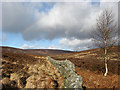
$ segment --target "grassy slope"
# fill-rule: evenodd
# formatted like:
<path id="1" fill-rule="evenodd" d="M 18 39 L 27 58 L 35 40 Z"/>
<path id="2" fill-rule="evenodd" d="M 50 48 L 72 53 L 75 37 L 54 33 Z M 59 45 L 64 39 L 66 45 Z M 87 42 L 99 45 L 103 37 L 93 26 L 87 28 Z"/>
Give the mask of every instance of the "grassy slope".
<path id="1" fill-rule="evenodd" d="M 54 59 L 59 60 L 63 60 L 67 59 L 74 63 L 76 66 L 77 67 L 91 70 L 92 71 L 104 72 L 104 67 L 105 69 L 104 65 L 103 52 L 104 54 L 103 50 L 99 49 L 91 49 L 93 50 L 88 50 L 84 51 L 71 53 L 67 54 L 57 55 L 52 56 Z M 118 62 L 120 61 L 118 57 L 119 52 L 118 51 L 118 47 L 114 47 L 109 50 L 109 54 L 110 60 L 108 61 L 108 65 L 109 71 L 113 73 L 118 74 Z"/>
<path id="2" fill-rule="evenodd" d="M 83 86 L 87 87 L 88 88 L 118 88 L 118 66 L 120 62 L 118 48 L 116 45 L 115 47 L 114 47 L 109 50 L 109 54 L 110 60 L 108 62 L 109 73 L 108 73 L 107 77 L 104 77 L 103 75 L 105 71 L 104 63 L 104 59 L 102 58 L 100 57 L 102 57 L 104 52 L 102 51 L 104 50 L 99 49 L 95 49 L 89 50 L 78 52 L 67 54 L 53 56 L 54 59 L 59 60 L 63 60 L 67 59 L 74 63 L 76 66 L 76 72 L 83 77 Z"/>
<path id="3" fill-rule="evenodd" d="M 88 88 L 93 88 L 98 87 L 103 88 L 108 87 L 106 88 L 118 87 L 118 60 L 119 62 L 118 56 L 119 52 L 118 51 L 118 47 L 112 47 L 109 54 L 111 56 L 111 60 L 108 63 L 109 73 L 107 77 L 103 77 L 103 74 L 105 70 L 104 67 L 104 60 L 101 58 L 103 51 L 99 49 L 95 49 L 89 50 L 78 52 L 70 53 L 66 53 L 57 55 L 55 54 L 51 54 L 51 58 L 52 57 L 57 60 L 63 60 L 67 59 L 74 63 L 76 66 L 76 72 L 82 76 L 83 78 L 83 85 Z M 3 51 L 2 54 L 2 68 L 4 69 L 2 75 L 3 73 L 3 77 L 9 77 L 9 74 L 20 70 L 23 70 L 22 66 L 26 64 L 26 63 L 30 63 L 30 64 L 34 63 L 37 59 L 36 60 L 33 56 L 35 55 L 30 55 L 22 53 L 15 53 Z M 16 62 L 18 63 L 15 63 Z"/>

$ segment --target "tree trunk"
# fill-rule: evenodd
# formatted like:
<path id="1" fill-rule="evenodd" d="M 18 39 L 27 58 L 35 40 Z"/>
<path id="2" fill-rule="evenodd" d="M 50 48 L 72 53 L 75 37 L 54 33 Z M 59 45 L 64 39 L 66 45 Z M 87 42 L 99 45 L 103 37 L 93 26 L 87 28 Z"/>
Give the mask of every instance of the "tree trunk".
<path id="1" fill-rule="evenodd" d="M 104 75 L 105 76 L 107 76 L 108 71 L 107 62 L 105 62 L 105 67 L 106 71 Z"/>
<path id="2" fill-rule="evenodd" d="M 104 56 L 105 64 L 105 71 L 106 69 L 104 76 L 107 76 L 108 70 L 107 63 L 107 59 L 106 55 L 107 57 L 107 52 L 106 41 L 105 42 L 105 58 Z"/>

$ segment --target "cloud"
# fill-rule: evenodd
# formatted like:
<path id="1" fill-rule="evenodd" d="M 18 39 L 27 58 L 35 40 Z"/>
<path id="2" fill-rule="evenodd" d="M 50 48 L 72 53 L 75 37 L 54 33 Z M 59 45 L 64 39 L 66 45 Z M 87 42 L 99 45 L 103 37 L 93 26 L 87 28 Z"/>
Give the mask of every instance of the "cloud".
<path id="1" fill-rule="evenodd" d="M 111 6 L 111 3 L 102 3 L 101 2 L 100 7 L 97 5 L 92 5 L 91 2 L 84 2 L 86 3 L 80 2 L 82 3 L 54 3 L 56 4 L 50 3 L 46 3 L 46 5 L 45 5 L 42 3 L 37 4 L 31 3 L 7 3 L 3 4 L 3 28 L 4 32 L 21 33 L 23 37 L 24 40 L 28 41 L 45 39 L 49 40 L 53 40 L 53 39 L 66 37 L 69 38 L 74 38 L 72 37 L 79 39 L 87 39 L 89 38 L 89 34 L 95 25 L 96 23 L 96 18 L 101 11 L 107 6 Z M 41 7 L 43 9 L 40 11 Z M 116 11 L 115 9 L 114 11 Z M 48 6 L 50 7 L 47 7 Z"/>
<path id="2" fill-rule="evenodd" d="M 0 17 L 0 30 L 2 27 L 2 3 L 0 3 L 0 14 L 1 12 Z"/>
<path id="3" fill-rule="evenodd" d="M 62 47 L 58 45 L 59 46 L 55 45 L 51 45 L 47 47 L 36 45 L 38 44 L 31 45 L 25 44 L 23 45 L 19 48 L 26 49 L 64 49 Z"/>
<path id="4" fill-rule="evenodd" d="M 52 40 L 57 38 L 66 37 L 70 38 L 71 37 L 82 38 L 80 39 L 88 38 L 88 34 L 91 29 L 90 27 L 95 24 L 95 18 L 92 16 L 96 16 L 96 15 L 99 11 L 97 7 L 92 6 L 90 2 L 86 2 L 88 3 L 56 3 L 47 13 L 43 11 L 39 12 L 39 9 L 34 7 L 36 6 L 33 3 L 32 6 L 34 6 L 30 8 L 29 2 L 28 4 L 20 3 L 7 3 L 3 4 L 3 28 L 4 32 L 21 33 L 25 41 L 38 40 L 45 39 Z"/>
<path id="5" fill-rule="evenodd" d="M 25 44 L 20 48 L 26 49 L 30 49 L 34 48 L 34 46 L 30 46 L 26 44 Z"/>
<path id="6" fill-rule="evenodd" d="M 49 48 L 47 49 L 63 49 L 61 46 L 51 45 L 47 47 Z"/>
<path id="7" fill-rule="evenodd" d="M 2 0 L 2 2 L 90 2 L 92 0 L 74 0 L 76 1 L 72 0 Z"/>
<path id="8" fill-rule="evenodd" d="M 91 42 L 91 38 L 90 40 L 89 33 L 93 30 L 93 26 L 95 26 L 97 17 L 106 7 L 111 8 L 109 7 L 113 6 L 113 12 L 114 12 L 116 16 L 117 11 L 117 7 L 115 8 L 114 9 L 113 3 L 100 3 L 100 7 L 98 4 L 94 5 L 90 3 L 92 2 L 85 2 L 76 3 L 71 2 L 67 3 L 68 2 L 60 3 L 54 3 L 54 4 L 49 2 L 49 3 L 4 3 L 3 6 L 3 32 L 16 33 L 20 33 L 22 36 L 24 40 L 29 41 L 40 40 L 44 39 L 45 40 L 54 40 L 58 38 L 62 38 L 60 41 L 60 45 L 63 45 L 67 48 L 67 47 L 76 50 L 81 48 L 83 49 L 85 49 L 90 46 L 89 45 Z M 52 45 L 47 48 L 52 48 L 56 47 L 57 48 L 61 48 L 61 46 L 60 47 L 58 46 Z M 31 46 L 25 45 L 22 47 L 29 48 L 34 48 L 34 46 Z M 117 18 L 116 21 L 118 19 L 117 16 L 115 17 Z"/>
<path id="9" fill-rule="evenodd" d="M 25 44 L 23 45 L 19 48 L 26 49 L 45 49 L 45 47 L 41 47 L 36 44 L 32 45 Z"/>
<path id="10" fill-rule="evenodd" d="M 35 19 L 34 18 L 33 13 L 36 11 L 34 11 L 36 7 L 35 8 L 34 4 L 22 3 L 16 3 L 6 2 L 8 3 L 3 3 L 2 8 L 2 22 L 3 26 L 2 29 L 3 27 L 3 32 L 18 33 L 22 33 L 25 29 L 26 28 L 33 23 Z M 41 3 L 39 6 L 37 5 L 39 7 L 40 7 Z"/>
<path id="11" fill-rule="evenodd" d="M 92 2 L 90 1 L 95 2 L 100 2 L 98 1 L 105 2 L 118 2 L 120 0 L 2 0 L 2 2 Z"/>
<path id="12" fill-rule="evenodd" d="M 56 38 L 66 37 L 71 38 L 75 37 L 76 38 L 80 38 L 82 39 L 89 38 L 88 34 L 91 30 L 93 28 L 91 28 L 95 23 L 96 18 L 93 16 L 97 16 L 95 15 L 98 14 L 99 11 L 97 7 L 92 6 L 90 2 L 86 3 L 58 3 L 54 5 L 52 9 L 47 13 L 42 12 L 38 12 L 37 11 L 38 21 L 32 25 L 31 26 L 31 27 L 22 33 L 24 39 L 28 41 L 38 39 L 36 40 L 45 39 L 52 40 Z M 32 36 L 29 36 L 30 33 L 32 33 Z M 34 27 L 34 31 L 33 29 Z"/>
<path id="13" fill-rule="evenodd" d="M 120 0 L 99 0 L 102 2 L 119 2 Z"/>
<path id="14" fill-rule="evenodd" d="M 43 39 L 52 40 L 57 38 L 61 38 L 65 37 L 70 38 L 84 39 L 88 39 L 89 38 L 89 34 L 95 25 L 96 23 L 96 18 L 98 15 L 100 11 L 102 11 L 105 5 L 103 4 L 101 4 L 101 10 L 98 5 L 92 5 L 91 2 L 87 2 L 85 3 L 57 3 L 50 7 L 49 6 L 47 13 L 45 10 L 39 11 L 39 10 L 42 6 L 40 2 L 40 4 L 26 3 L 7 3 L 3 4 L 3 28 L 4 32 L 21 33 L 24 39 L 24 40 L 28 41 L 35 40 L 39 40 Z M 49 3 L 50 6 L 53 3 Z M 46 7 L 42 8 L 45 9 L 45 8 Z"/>
<path id="15" fill-rule="evenodd" d="M 4 32 L 8 32 L 15 33 L 22 32 L 26 26 L 30 24 L 31 23 L 32 13 L 25 8 L 24 7 L 21 3 L 3 3 L 3 18 L 2 16 L 3 20 L 3 28 Z"/>
<path id="16" fill-rule="evenodd" d="M 85 40 L 75 39 L 76 38 L 72 39 L 62 38 L 59 42 L 59 44 L 63 46 L 64 47 L 70 48 L 72 50 L 85 50 L 89 48 L 90 46 L 91 48 L 91 41 L 93 40 L 89 39 L 83 39 Z"/>
<path id="17" fill-rule="evenodd" d="M 29 2 L 33 0 L 31 0 L 1 0 L 1 2 Z"/>

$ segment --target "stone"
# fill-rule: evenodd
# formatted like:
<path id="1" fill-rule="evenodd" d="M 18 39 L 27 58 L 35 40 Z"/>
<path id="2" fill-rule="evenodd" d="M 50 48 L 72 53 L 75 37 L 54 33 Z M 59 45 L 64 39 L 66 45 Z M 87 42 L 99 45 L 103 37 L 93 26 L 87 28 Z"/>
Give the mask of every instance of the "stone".
<path id="1" fill-rule="evenodd" d="M 54 66 L 54 68 L 55 66 L 58 71 L 59 73 L 60 71 L 60 75 L 61 73 L 64 79 L 64 88 L 82 88 L 82 77 L 76 74 L 75 71 L 75 65 L 71 62 L 68 60 L 61 61 L 57 61 L 48 56 L 47 58 Z"/>
<path id="2" fill-rule="evenodd" d="M 8 83 L 11 85 L 9 86 L 20 88 L 30 88 L 34 89 L 41 88 L 63 88 L 64 86 L 64 82 L 63 84 L 64 79 L 62 75 L 63 74 L 60 74 L 54 65 L 53 66 L 49 60 L 45 60 L 47 59 L 45 57 L 44 60 L 40 58 L 40 60 L 38 57 L 38 61 L 34 62 L 36 63 L 29 64 L 25 64 L 25 65 L 22 69 L 22 70 L 15 72 L 10 74 L 10 80 L 9 78 L 5 79 L 3 79 L 3 83 Z M 1 81 L 2 83 L 2 80 Z"/>
<path id="3" fill-rule="evenodd" d="M 2 80 L 2 84 L 10 84 L 11 82 L 9 78 L 3 78 Z"/>
<path id="4" fill-rule="evenodd" d="M 10 76 L 10 80 L 13 81 L 11 80 L 17 81 L 19 79 L 19 75 L 17 73 L 12 73 Z"/>
<path id="5" fill-rule="evenodd" d="M 21 73 L 13 73 L 10 75 L 10 79 L 11 81 L 16 83 L 18 88 L 22 88 L 25 87 L 26 83 L 26 77 L 23 77 L 25 76 Z"/>
<path id="6" fill-rule="evenodd" d="M 62 77 L 60 73 L 58 73 L 57 69 L 49 62 L 51 61 L 45 60 L 44 59 L 44 63 L 40 64 L 39 63 L 35 63 L 35 65 L 31 65 L 28 70 L 30 71 L 28 71 L 30 75 L 26 80 L 27 83 L 26 84 L 25 88 L 56 88 L 57 87 L 58 88 L 63 86 L 62 82 L 63 84 L 63 78 L 58 78 L 61 77 Z"/>

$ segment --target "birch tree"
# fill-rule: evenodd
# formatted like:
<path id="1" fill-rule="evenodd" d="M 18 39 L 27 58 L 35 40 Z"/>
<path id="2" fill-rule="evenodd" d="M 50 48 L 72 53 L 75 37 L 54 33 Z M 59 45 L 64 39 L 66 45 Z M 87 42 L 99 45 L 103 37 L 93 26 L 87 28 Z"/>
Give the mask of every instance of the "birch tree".
<path id="1" fill-rule="evenodd" d="M 100 14 L 96 20 L 96 30 L 91 33 L 92 39 L 94 43 L 95 46 L 103 49 L 104 51 L 104 57 L 105 67 L 105 71 L 104 76 L 107 76 L 108 70 L 108 57 L 107 59 L 108 55 L 107 57 L 108 51 L 108 49 L 116 44 L 117 40 L 116 35 L 117 37 L 117 31 L 115 19 L 113 14 L 111 10 L 105 9 L 107 10 L 105 10 Z"/>

